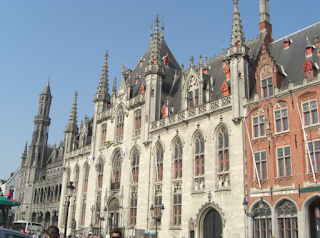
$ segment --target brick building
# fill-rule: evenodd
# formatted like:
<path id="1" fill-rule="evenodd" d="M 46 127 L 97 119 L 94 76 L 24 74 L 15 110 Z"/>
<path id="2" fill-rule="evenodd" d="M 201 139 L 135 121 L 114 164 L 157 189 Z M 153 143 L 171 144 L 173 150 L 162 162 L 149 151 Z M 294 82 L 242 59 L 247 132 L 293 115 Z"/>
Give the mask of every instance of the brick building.
<path id="1" fill-rule="evenodd" d="M 320 80 L 319 66 L 320 56 L 320 44 L 319 40 L 320 28 L 320 22 L 276 41 L 272 40 L 272 28 L 268 21 L 266 25 L 260 23 L 260 29 L 266 29 L 268 39 L 263 43 L 250 78 L 251 97 L 244 103 L 247 108 L 245 143 L 246 150 L 245 193 L 245 198 L 248 203 L 248 210 L 247 231 L 248 237 L 316 237 L 315 207 L 320 207 L 320 187 L 318 183 L 320 179 L 320 129 L 319 118 Z"/>

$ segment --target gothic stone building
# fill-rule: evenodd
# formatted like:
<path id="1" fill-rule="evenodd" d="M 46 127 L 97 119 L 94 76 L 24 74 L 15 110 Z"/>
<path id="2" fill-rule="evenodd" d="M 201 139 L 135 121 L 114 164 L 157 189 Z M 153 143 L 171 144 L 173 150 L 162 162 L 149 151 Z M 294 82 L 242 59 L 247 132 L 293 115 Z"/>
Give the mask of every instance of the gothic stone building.
<path id="1" fill-rule="evenodd" d="M 32 134 L 31 143 L 27 152 L 27 143 L 22 156 L 20 171 L 20 179 L 18 199 L 21 204 L 16 210 L 15 220 L 24 220 L 42 223 L 44 227 L 48 227 L 50 224 L 57 225 L 58 217 L 58 211 L 60 202 L 62 183 L 63 169 L 62 171 L 64 147 L 62 141 L 59 146 L 55 145 L 51 146 L 47 144 L 48 136 L 48 128 L 50 124 L 50 120 L 49 115 L 52 97 L 51 95 L 49 82 L 48 82 L 39 97 L 39 102 L 38 113 L 34 119 L 34 129 Z"/>
<path id="2" fill-rule="evenodd" d="M 64 141 L 58 149 L 63 152 L 63 159 L 58 158 L 45 165 L 37 162 L 37 151 L 41 150 L 50 154 L 50 149 L 41 139 L 41 133 L 50 122 L 46 116 L 40 117 L 34 135 L 39 136 L 34 139 L 24 164 L 29 167 L 24 170 L 29 183 L 22 186 L 32 186 L 32 193 L 28 194 L 28 204 L 23 205 L 30 217 L 44 204 L 41 185 L 45 188 L 47 177 L 42 178 L 50 165 L 55 169 L 63 169 L 62 190 L 58 190 L 58 200 L 62 193 L 58 216 L 58 227 L 64 228 L 66 209 L 66 186 L 72 181 L 76 189 L 70 200 L 70 214 L 68 218 L 67 233 L 75 230 L 85 233 L 92 229 L 98 229 L 101 224 L 103 234 L 115 227 L 123 230 L 126 236 L 132 235 L 133 229 L 141 229 L 150 232 L 158 231 L 159 237 L 243 237 L 252 236 L 253 223 L 243 210 L 243 197 L 249 204 L 248 212 L 254 213 L 258 198 L 264 197 L 263 207 L 282 207 L 282 201 L 278 205 L 271 202 L 272 196 L 266 194 L 271 191 L 266 184 L 272 180 L 259 180 L 261 189 L 253 175 L 253 158 L 248 149 L 250 144 L 247 134 L 247 128 L 253 128 L 250 117 L 261 115 L 253 112 L 273 100 L 278 101 L 277 94 L 288 97 L 294 93 L 292 87 L 299 87 L 302 91 L 316 84 L 315 80 L 303 80 L 303 87 L 294 78 L 296 64 L 290 66 L 289 59 L 296 58 L 290 55 L 284 60 L 277 47 L 280 43 L 274 42 L 269 16 L 268 0 L 260 0 L 260 36 L 247 42 L 243 33 L 237 0 L 235 0 L 232 27 L 231 45 L 224 54 L 209 59 L 200 57 L 200 63 L 196 65 L 192 56 L 188 68 L 179 65 L 164 38 L 163 28 L 159 30 L 159 21 L 157 17 L 149 46 L 133 70 L 123 68 L 120 86 L 117 91 L 115 78 L 111 96 L 109 92 L 108 65 L 108 52 L 106 55 L 97 92 L 94 96 L 94 114 L 92 118 L 85 118 L 79 129 L 77 125 L 77 93 L 66 130 Z M 271 83 L 259 76 L 265 60 L 269 62 L 275 76 Z M 317 75 L 318 65 L 315 55 L 315 48 L 312 47 L 312 59 L 308 57 L 307 68 Z M 272 99 L 259 98 L 260 88 L 275 92 L 269 95 Z M 272 232 L 268 235 L 277 235 L 276 216 L 272 215 Z M 260 138 L 256 141 L 265 139 L 264 146 L 269 148 L 269 138 Z M 113 145 L 106 149 L 105 141 L 112 141 Z M 290 72 L 292 80 L 298 85 L 293 85 L 287 77 Z M 298 39 L 288 43 L 289 47 L 293 47 Z M 161 221 L 156 224 L 154 217 L 161 217 Z M 309 179 L 305 186 L 312 186 L 313 182 Z M 301 148 L 301 132 L 297 139 Z M 292 138 L 295 134 L 290 135 L 291 144 L 295 145 Z M 263 218 L 257 216 L 259 226 Z M 274 126 L 269 118 L 269 127 Z M 260 127 L 266 123 L 261 119 Z M 317 27 L 313 33 L 320 32 Z M 275 108 L 269 109 L 271 115 Z M 286 82 L 281 90 L 282 82 Z M 279 189 L 277 196 L 283 191 Z M 105 221 L 98 218 L 104 217 Z"/>

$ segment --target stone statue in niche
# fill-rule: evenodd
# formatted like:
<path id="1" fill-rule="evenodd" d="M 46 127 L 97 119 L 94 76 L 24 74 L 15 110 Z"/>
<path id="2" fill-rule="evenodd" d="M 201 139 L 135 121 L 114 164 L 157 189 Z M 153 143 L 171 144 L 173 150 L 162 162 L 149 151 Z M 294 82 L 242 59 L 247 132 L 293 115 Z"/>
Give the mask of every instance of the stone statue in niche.
<path id="1" fill-rule="evenodd" d="M 200 185 L 200 189 L 203 191 L 205 188 L 205 186 L 204 179 L 201 179 Z"/>
<path id="2" fill-rule="evenodd" d="M 225 177 L 225 181 L 224 185 L 225 187 L 229 187 L 229 176 L 227 176 Z"/>
<path id="3" fill-rule="evenodd" d="M 221 175 L 220 174 L 219 179 L 218 188 L 222 188 L 223 186 L 223 176 Z"/>
<path id="4" fill-rule="evenodd" d="M 195 191 L 199 191 L 200 189 L 200 185 L 199 180 L 196 180 L 195 183 Z"/>

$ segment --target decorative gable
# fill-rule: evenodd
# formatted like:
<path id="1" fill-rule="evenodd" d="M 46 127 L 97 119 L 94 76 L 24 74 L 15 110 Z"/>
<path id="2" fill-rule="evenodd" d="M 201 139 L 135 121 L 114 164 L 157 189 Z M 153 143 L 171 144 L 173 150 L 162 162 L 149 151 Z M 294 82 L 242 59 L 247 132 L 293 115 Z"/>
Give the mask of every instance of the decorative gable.
<path id="1" fill-rule="evenodd" d="M 224 68 L 223 72 L 225 73 L 226 80 L 229 80 L 230 78 L 230 70 L 228 66 L 224 63 Z"/>
<path id="2" fill-rule="evenodd" d="M 314 70 L 311 62 L 306 58 L 303 66 L 303 69 L 305 73 L 305 77 L 308 78 L 313 78 L 314 76 Z"/>
<path id="3" fill-rule="evenodd" d="M 164 60 L 164 65 L 168 67 L 169 65 L 169 63 L 170 59 L 168 55 L 166 55 L 163 60 Z"/>
<path id="4" fill-rule="evenodd" d="M 141 84 L 140 88 L 141 94 L 145 93 L 145 88 L 143 84 Z"/>
<path id="5" fill-rule="evenodd" d="M 227 81 L 224 81 L 221 88 L 222 94 L 223 97 L 228 96 L 230 93 L 230 89 L 227 83 L 225 82 Z"/>
<path id="6" fill-rule="evenodd" d="M 161 111 L 162 115 L 162 119 L 166 118 L 166 108 L 164 104 Z"/>

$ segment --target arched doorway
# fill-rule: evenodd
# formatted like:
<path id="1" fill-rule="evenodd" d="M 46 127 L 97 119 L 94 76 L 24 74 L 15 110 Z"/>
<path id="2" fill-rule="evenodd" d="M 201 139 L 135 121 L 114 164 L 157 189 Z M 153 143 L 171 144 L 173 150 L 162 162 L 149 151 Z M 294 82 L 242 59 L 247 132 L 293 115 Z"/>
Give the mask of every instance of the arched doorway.
<path id="1" fill-rule="evenodd" d="M 320 210 L 320 197 L 317 196 L 317 197 L 312 200 L 309 206 L 308 212 L 309 220 L 310 237 L 317 237 L 317 230 L 315 214 L 315 209 L 317 206 Z"/>
<path id="2" fill-rule="evenodd" d="M 215 209 L 211 209 L 205 216 L 203 222 L 203 238 L 221 238 L 222 236 L 222 223 L 220 215 Z"/>
<path id="3" fill-rule="evenodd" d="M 108 225 L 113 228 L 118 228 L 119 226 L 119 208 L 120 210 L 119 201 L 116 197 L 113 197 L 110 201 L 108 206 L 109 216 Z"/>
<path id="4" fill-rule="evenodd" d="M 45 217 L 45 221 L 44 228 L 47 229 L 50 225 L 50 212 L 48 212 L 50 211 L 46 212 Z"/>

